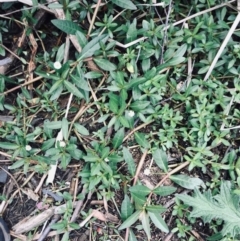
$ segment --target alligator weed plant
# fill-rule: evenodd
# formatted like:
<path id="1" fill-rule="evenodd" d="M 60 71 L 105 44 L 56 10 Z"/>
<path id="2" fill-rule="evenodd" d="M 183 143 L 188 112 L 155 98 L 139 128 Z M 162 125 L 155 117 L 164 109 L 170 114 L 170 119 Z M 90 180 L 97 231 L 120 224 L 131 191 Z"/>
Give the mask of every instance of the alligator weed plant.
<path id="1" fill-rule="evenodd" d="M 164 0 L 160 2 L 151 0 L 73 1 L 65 0 L 53 1 L 23 1 L 17 2 L 4 2 L 0 7 L 0 160 L 1 165 L 0 180 L 4 186 L 2 195 L 3 217 L 13 228 L 11 234 L 16 237 L 44 240 L 54 228 L 61 241 L 79 238 L 93 240 L 168 240 L 172 238 L 178 240 L 238 240 L 240 234 L 239 219 L 240 171 L 239 147 L 240 59 L 239 31 L 237 27 L 240 20 L 237 1 L 200 0 L 182 1 Z M 9 214 L 19 197 L 26 203 L 32 201 L 37 207 L 38 223 L 31 222 L 30 209 L 18 209 L 13 216 Z M 19 217 L 29 215 L 30 225 L 22 230 Z M 52 223 L 47 227 L 41 225 L 49 219 Z M 41 228 L 45 229 L 39 239 Z"/>

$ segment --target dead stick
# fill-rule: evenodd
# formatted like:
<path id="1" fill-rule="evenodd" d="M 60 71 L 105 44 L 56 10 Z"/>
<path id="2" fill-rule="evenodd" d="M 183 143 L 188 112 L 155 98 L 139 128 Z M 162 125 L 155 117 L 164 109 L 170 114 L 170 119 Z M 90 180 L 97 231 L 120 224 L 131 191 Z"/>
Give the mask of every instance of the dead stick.
<path id="1" fill-rule="evenodd" d="M 56 216 L 55 214 L 52 220 L 44 231 L 38 239 L 38 241 L 42 241 L 46 238 L 49 233 L 51 229 L 51 225 L 55 224 L 60 218 L 60 215 L 57 214 Z"/>
<path id="2" fill-rule="evenodd" d="M 73 222 L 76 220 L 79 214 L 81 208 L 83 204 L 83 199 L 78 201 L 77 202 L 74 212 L 70 221 Z M 87 191 L 85 187 L 83 187 L 81 194 L 81 195 L 85 197 Z"/>

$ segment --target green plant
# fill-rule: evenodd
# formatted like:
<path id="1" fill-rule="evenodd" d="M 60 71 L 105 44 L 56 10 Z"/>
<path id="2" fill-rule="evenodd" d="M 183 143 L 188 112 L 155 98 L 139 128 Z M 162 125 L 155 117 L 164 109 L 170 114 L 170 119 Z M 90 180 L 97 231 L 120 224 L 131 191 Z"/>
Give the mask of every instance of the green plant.
<path id="1" fill-rule="evenodd" d="M 79 225 L 76 223 L 70 222 L 71 217 L 73 210 L 73 206 L 72 197 L 69 193 L 65 192 L 62 195 L 63 197 L 66 201 L 66 208 L 64 208 L 60 211 L 58 212 L 62 214 L 63 218 L 62 220 L 56 223 L 51 225 L 51 228 L 56 229 L 56 231 L 61 232 L 59 231 L 64 231 L 64 234 L 61 240 L 61 241 L 65 241 L 69 240 L 69 228 L 75 229 L 79 229 Z"/>
<path id="2" fill-rule="evenodd" d="M 152 205 L 150 201 L 145 197 L 151 193 L 163 196 L 171 194 L 177 190 L 173 187 L 159 187 L 155 189 L 151 190 L 145 186 L 137 185 L 129 189 L 134 200 L 135 206 L 136 211 L 134 213 L 134 209 L 130 201 L 129 197 L 125 194 L 125 198 L 122 203 L 121 210 L 121 216 L 124 221 L 118 230 L 124 229 L 129 227 L 133 224 L 139 219 L 141 221 L 143 228 L 147 235 L 148 239 L 152 238 L 151 237 L 150 230 L 150 219 L 154 224 L 155 226 L 164 232 L 168 232 L 169 230 L 166 223 L 161 216 L 161 213 L 165 212 L 167 209 L 160 205 Z"/>
<path id="3" fill-rule="evenodd" d="M 155 197 L 159 198 L 186 189 L 193 189 L 200 186 L 211 188 L 213 201 L 208 199 L 210 191 L 204 196 L 197 191 L 197 200 L 205 200 L 214 211 L 222 198 L 222 193 L 218 194 L 221 188 L 228 192 L 229 186 L 220 179 L 229 180 L 236 186 L 231 190 L 235 195 L 230 195 L 228 204 L 234 203 L 238 212 L 235 200 L 240 190 L 239 147 L 239 80 L 240 62 L 239 31 L 231 28 L 237 26 L 238 14 L 232 5 L 217 0 L 165 1 L 159 2 L 150 0 L 138 1 L 125 0 L 99 1 L 78 1 L 61 0 L 42 6 L 35 0 L 30 8 L 23 7 L 14 12 L 20 6 L 15 3 L 5 3 L 1 4 L 0 36 L 1 72 L 3 62 L 8 61 L 5 57 L 13 51 L 20 62 L 16 61 L 14 67 L 0 75 L 0 146 L 2 155 L 10 159 L 9 171 L 14 175 L 20 172 L 27 176 L 48 174 L 54 165 L 59 172 L 71 171 L 73 166 L 78 168 L 75 178 L 80 178 L 86 194 L 81 194 L 82 201 L 88 195 L 104 202 L 105 211 L 117 209 L 122 199 L 120 216 L 123 222 L 119 230 L 129 228 L 129 240 L 136 240 L 143 228 L 149 240 L 154 226 L 165 232 L 169 229 L 164 221 L 168 220 L 177 238 L 192 240 L 195 218 L 191 218 L 185 204 L 176 199 L 173 212 L 156 203 Z M 55 228 L 60 232 L 67 231 L 62 240 L 69 239 L 70 218 L 73 210 L 72 198 L 66 192 L 64 202 L 69 208 L 62 213 L 62 219 Z M 223 222 L 227 223 L 226 217 L 218 216 L 219 222 L 212 218 L 208 219 L 213 235 L 209 240 L 232 240 L 232 233 L 218 234 Z M 37 29 L 35 23 L 37 19 L 35 15 L 39 7 L 58 12 L 62 16 L 57 19 L 46 20 L 44 26 Z M 17 38 L 12 28 L 16 23 L 30 44 L 22 45 L 16 50 L 11 48 L 12 37 Z M 138 178 L 145 174 L 144 170 L 148 170 L 149 179 L 153 177 L 161 181 L 152 188 L 147 187 Z M 101 238 L 99 232 L 93 232 L 95 240 L 110 239 L 110 235 L 105 232 Z M 85 205 L 78 218 L 83 220 L 89 212 Z M 65 180 L 59 180 L 57 176 L 52 184 L 61 188 Z M 107 225 L 118 235 L 117 226 L 110 221 Z M 34 36 L 38 46 L 36 51 L 29 35 Z M 167 180 L 174 182 L 168 186 L 164 186 Z M 37 69 L 28 71 L 33 63 Z M 196 201 L 189 193 L 189 200 Z M 170 213 L 174 214 L 174 219 L 169 218 Z M 175 184 L 182 187 L 176 190 Z M 135 226 L 139 219 L 141 225 Z"/>
<path id="4" fill-rule="evenodd" d="M 239 196 L 234 194 L 233 195 L 231 184 L 229 181 L 223 181 L 221 184 L 220 193 L 213 196 L 209 190 L 203 193 L 196 189 L 194 198 L 188 195 L 180 194 L 176 194 L 177 198 L 178 198 L 188 205 L 194 207 L 190 215 L 192 217 L 201 217 L 205 223 L 210 221 L 214 219 L 220 219 L 224 221 L 224 225 L 221 231 L 223 237 L 229 234 L 233 238 L 237 238 L 240 232 L 239 225 Z"/>

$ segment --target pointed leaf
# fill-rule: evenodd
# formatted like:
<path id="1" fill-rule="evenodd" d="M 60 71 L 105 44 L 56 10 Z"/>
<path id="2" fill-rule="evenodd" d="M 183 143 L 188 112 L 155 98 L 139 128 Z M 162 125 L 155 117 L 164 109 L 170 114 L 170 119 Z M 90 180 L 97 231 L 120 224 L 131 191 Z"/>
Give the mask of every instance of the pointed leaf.
<path id="1" fill-rule="evenodd" d="M 122 220 L 125 220 L 132 215 L 134 209 L 129 197 L 127 196 L 129 195 L 125 195 L 125 197 L 122 203 L 121 208 L 121 216 Z"/>
<path id="2" fill-rule="evenodd" d="M 136 132 L 134 134 L 135 139 L 137 142 L 141 147 L 149 149 L 150 148 L 150 144 L 147 140 L 144 133 Z"/>
<path id="3" fill-rule="evenodd" d="M 197 188 L 202 185 L 204 185 L 203 181 L 201 179 L 197 178 L 193 178 L 183 174 L 178 174 L 180 175 L 174 175 L 170 176 L 170 179 L 174 182 L 183 187 L 189 189 L 193 189 Z"/>
<path id="4" fill-rule="evenodd" d="M 19 148 L 19 145 L 9 142 L 2 142 L 1 144 L 0 142 L 0 147 L 4 149 L 10 150 L 14 150 Z"/>
<path id="5" fill-rule="evenodd" d="M 166 196 L 170 195 L 176 191 L 177 189 L 177 188 L 170 186 L 164 186 L 156 188 L 153 190 L 153 194 L 154 193 L 161 196 Z"/>
<path id="6" fill-rule="evenodd" d="M 46 151 L 51 148 L 54 144 L 56 140 L 55 138 L 51 138 L 51 139 L 44 141 L 41 149 L 42 151 Z"/>
<path id="7" fill-rule="evenodd" d="M 64 140 L 67 140 L 68 136 L 68 122 L 66 118 L 64 117 L 62 120 L 62 132 Z"/>
<path id="8" fill-rule="evenodd" d="M 140 194 L 131 193 L 133 200 L 134 198 L 135 205 L 137 208 L 138 210 L 138 208 L 141 209 L 141 208 L 146 202 L 146 197 Z"/>
<path id="9" fill-rule="evenodd" d="M 7 168 L 11 169 L 15 169 L 20 167 L 23 166 L 25 161 L 23 159 L 19 159 L 21 160 L 18 160 L 12 165 Z"/>
<path id="10" fill-rule="evenodd" d="M 131 88 L 139 86 L 141 84 L 146 82 L 146 78 L 144 77 L 140 77 L 135 79 L 130 80 L 130 82 L 125 85 L 126 89 L 131 89 Z"/>
<path id="11" fill-rule="evenodd" d="M 184 57 L 175 57 L 173 58 L 166 63 L 167 64 L 170 66 L 175 66 L 185 61 L 186 58 Z"/>
<path id="12" fill-rule="evenodd" d="M 87 81 L 83 78 L 77 77 L 79 76 L 73 75 L 71 73 L 71 75 L 73 82 L 78 86 L 76 87 L 80 87 L 78 88 L 82 90 L 90 91 L 90 89 Z"/>
<path id="13" fill-rule="evenodd" d="M 124 116 L 121 116 L 118 118 L 123 127 L 129 128 L 129 123 L 128 119 Z"/>
<path id="14" fill-rule="evenodd" d="M 134 176 L 136 170 L 136 166 L 133 158 L 131 154 L 127 148 L 125 147 L 123 147 L 123 155 L 125 162 L 126 160 L 128 170 L 131 175 Z"/>
<path id="15" fill-rule="evenodd" d="M 142 225 L 144 230 L 147 235 L 149 241 L 151 239 L 150 228 L 149 216 L 148 213 L 146 213 L 145 211 L 141 213 L 140 218 L 142 222 Z"/>
<path id="16" fill-rule="evenodd" d="M 136 237 L 134 233 L 130 227 L 129 234 L 129 240 L 127 241 L 137 241 Z"/>
<path id="17" fill-rule="evenodd" d="M 127 220 L 125 220 L 119 228 L 119 230 L 125 229 L 129 227 L 136 222 L 139 218 L 139 216 L 142 211 L 140 210 L 137 211 L 130 216 Z"/>
<path id="18" fill-rule="evenodd" d="M 74 95 L 80 98 L 81 100 L 83 97 L 83 96 L 81 92 L 77 89 L 77 87 L 68 81 L 64 81 L 64 84 L 68 91 Z"/>
<path id="19" fill-rule="evenodd" d="M 142 185 L 137 185 L 130 187 L 129 190 L 131 193 L 137 195 L 135 196 L 143 197 L 149 194 L 150 194 L 151 190 L 147 187 Z"/>
<path id="20" fill-rule="evenodd" d="M 76 32 L 77 31 L 82 31 L 80 27 L 75 23 L 69 20 L 65 20 L 53 19 L 55 20 L 51 20 L 52 24 L 54 25 L 62 31 L 68 34 L 73 34 L 73 36 Z"/>
<path id="21" fill-rule="evenodd" d="M 64 234 L 61 240 L 62 241 L 68 241 L 69 239 L 69 232 L 64 232 Z"/>
<path id="22" fill-rule="evenodd" d="M 108 147 L 107 147 L 103 148 L 103 150 L 101 152 L 101 158 L 104 159 L 107 157 L 108 157 L 110 150 L 110 148 Z"/>
<path id="23" fill-rule="evenodd" d="M 161 205 L 148 205 L 146 208 L 146 210 L 150 212 L 154 212 L 160 214 L 158 213 L 162 213 L 168 210 L 166 209 L 168 208 L 166 208 Z"/>
<path id="24" fill-rule="evenodd" d="M 148 212 L 149 215 L 152 221 L 155 225 L 158 228 L 164 232 L 168 233 L 169 231 L 169 230 L 166 223 L 165 222 L 162 218 L 160 214 L 158 213 L 152 212 Z"/>
<path id="25" fill-rule="evenodd" d="M 109 108 L 113 113 L 118 114 L 119 98 L 118 96 L 112 93 L 110 93 L 109 96 L 110 99 L 109 104 Z"/>
<path id="26" fill-rule="evenodd" d="M 161 149 L 157 149 L 153 154 L 153 158 L 157 165 L 166 173 L 168 172 L 168 158 L 165 152 Z"/>
<path id="27" fill-rule="evenodd" d="M 137 112 L 142 110 L 146 109 L 146 107 L 150 105 L 150 102 L 148 101 L 134 101 L 136 102 L 132 102 L 130 106 L 130 110 L 131 108 L 132 110 Z"/>
<path id="28" fill-rule="evenodd" d="M 56 61 L 61 62 L 63 60 L 64 56 L 65 52 L 64 54 L 65 48 L 65 43 L 61 45 L 58 49 L 56 57 Z"/>
<path id="29" fill-rule="evenodd" d="M 103 59 L 95 58 L 94 61 L 100 68 L 107 71 L 111 71 L 116 70 L 116 65 L 105 59 Z"/>
<path id="30" fill-rule="evenodd" d="M 186 53 L 187 49 L 187 44 L 183 44 L 183 45 L 179 47 L 177 51 L 174 53 L 174 57 L 181 57 Z"/>
<path id="31" fill-rule="evenodd" d="M 125 131 L 124 133 L 124 128 L 120 128 L 122 129 L 118 130 L 114 137 L 112 141 L 113 143 L 113 148 L 116 149 L 122 144 L 124 137 Z"/>
<path id="32" fill-rule="evenodd" d="M 45 121 L 44 123 L 44 127 L 50 129 L 60 129 L 62 125 L 62 122 L 60 121 L 55 121 L 49 122 L 51 121 Z"/>
<path id="33" fill-rule="evenodd" d="M 88 43 L 86 44 L 82 50 L 82 51 L 80 55 L 80 59 L 85 59 L 83 58 L 91 57 L 95 52 L 95 51 L 100 49 L 100 46 L 99 42 L 105 43 L 107 41 L 108 37 L 107 35 L 101 35 L 93 39 Z"/>
<path id="34" fill-rule="evenodd" d="M 138 9 L 136 7 L 132 2 L 133 1 L 127 0 L 112 0 L 113 3 L 122 8 L 127 9 L 134 10 Z"/>
<path id="35" fill-rule="evenodd" d="M 36 70 L 34 73 L 47 79 L 55 80 L 58 81 L 59 80 L 59 76 L 58 76 L 44 72 L 38 71 Z"/>
<path id="36" fill-rule="evenodd" d="M 78 123 L 74 123 L 74 127 L 76 128 L 77 132 L 81 134 L 82 135 L 89 135 L 89 131 L 82 125 L 81 125 Z"/>
<path id="37" fill-rule="evenodd" d="M 84 34 L 80 31 L 76 31 L 76 37 L 80 46 L 83 48 L 84 48 L 87 43 L 87 38 L 86 40 L 85 34 Z"/>
<path id="38" fill-rule="evenodd" d="M 63 81 L 64 80 L 60 79 L 53 84 L 48 92 L 50 94 L 57 90 L 60 86 L 62 86 Z"/>
<path id="39" fill-rule="evenodd" d="M 103 162 L 105 161 L 101 162 L 101 166 L 103 171 L 104 169 L 105 173 L 109 173 L 111 177 L 113 173 L 113 172 L 112 168 L 105 162 Z"/>
<path id="40" fill-rule="evenodd" d="M 103 74 L 101 72 L 95 71 L 91 71 L 87 73 L 83 76 L 88 79 L 93 79 L 102 77 Z"/>

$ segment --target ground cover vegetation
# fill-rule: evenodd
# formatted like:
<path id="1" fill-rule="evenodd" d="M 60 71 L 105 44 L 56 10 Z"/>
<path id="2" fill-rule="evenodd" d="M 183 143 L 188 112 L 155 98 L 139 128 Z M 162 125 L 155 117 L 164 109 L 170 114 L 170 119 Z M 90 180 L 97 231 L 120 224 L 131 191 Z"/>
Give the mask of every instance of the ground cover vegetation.
<path id="1" fill-rule="evenodd" d="M 18 2 L 5 2 L 0 5 L 0 148 L 1 213 L 15 240 L 126 240 L 192 240 L 240 240 L 240 167 L 239 148 L 240 60 L 239 27 L 240 15 L 236 1 L 200 0 L 182 1 L 126 0 L 94 1 L 78 0 L 74 1 L 64 0 L 54 1 L 22 0 Z"/>

